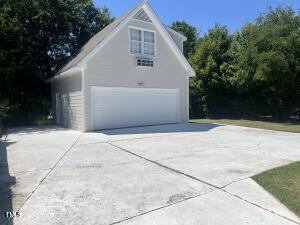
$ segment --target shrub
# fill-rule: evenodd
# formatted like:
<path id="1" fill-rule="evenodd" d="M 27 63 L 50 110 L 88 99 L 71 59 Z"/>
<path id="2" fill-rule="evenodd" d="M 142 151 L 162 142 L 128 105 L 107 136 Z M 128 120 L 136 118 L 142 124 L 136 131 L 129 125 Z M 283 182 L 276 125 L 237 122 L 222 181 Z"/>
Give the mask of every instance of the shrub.
<path id="1" fill-rule="evenodd" d="M 43 115 L 39 115 L 39 117 L 38 115 L 34 121 L 34 124 L 38 126 L 48 125 L 52 124 L 52 118 L 49 116 Z"/>

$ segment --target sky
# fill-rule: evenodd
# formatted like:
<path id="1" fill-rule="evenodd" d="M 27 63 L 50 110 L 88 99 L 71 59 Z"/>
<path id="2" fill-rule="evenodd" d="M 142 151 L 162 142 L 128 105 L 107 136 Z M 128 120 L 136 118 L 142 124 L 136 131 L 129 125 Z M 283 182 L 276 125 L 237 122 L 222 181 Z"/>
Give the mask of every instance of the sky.
<path id="1" fill-rule="evenodd" d="M 292 6 L 298 14 L 300 10 L 300 0 L 149 0 L 149 2 L 164 24 L 170 25 L 174 20 L 183 20 L 194 26 L 199 30 L 200 34 L 204 33 L 216 23 L 227 26 L 231 33 L 236 31 L 246 23 L 254 21 L 259 14 L 267 11 L 270 6 L 275 7 L 279 5 L 286 6 Z M 116 17 L 120 16 L 141 1 L 139 0 L 94 0 L 94 2 L 97 7 L 101 7 L 105 6 L 109 8 L 112 16 Z"/>

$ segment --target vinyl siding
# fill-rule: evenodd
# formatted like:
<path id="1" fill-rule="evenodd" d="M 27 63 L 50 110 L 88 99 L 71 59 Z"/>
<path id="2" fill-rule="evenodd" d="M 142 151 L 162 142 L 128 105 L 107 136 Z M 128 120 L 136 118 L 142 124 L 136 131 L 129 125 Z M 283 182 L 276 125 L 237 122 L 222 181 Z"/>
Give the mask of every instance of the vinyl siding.
<path id="1" fill-rule="evenodd" d="M 60 121 L 59 125 L 64 126 L 62 127 L 70 128 L 75 130 L 84 131 L 83 126 L 83 102 L 81 74 L 82 73 L 78 73 L 72 76 L 52 82 L 52 99 L 54 119 L 56 122 L 56 94 L 59 93 L 60 97 L 60 102 L 59 102 L 61 110 L 60 111 Z"/>
<path id="2" fill-rule="evenodd" d="M 188 95 L 188 80 L 186 72 L 176 57 L 171 49 L 156 29 L 153 23 L 145 22 L 136 20 L 132 20 L 123 28 L 95 55 L 87 63 L 87 67 L 85 71 L 85 88 L 86 130 L 88 131 L 92 130 L 91 100 L 91 86 L 116 87 L 139 87 L 138 83 L 142 82 L 145 84 L 140 88 L 154 88 L 177 89 L 179 90 L 180 118 L 180 122 L 184 123 L 188 122 L 189 116 L 188 110 L 189 106 Z M 157 54 L 154 60 L 154 68 L 145 68 L 137 67 L 136 62 L 136 57 L 129 54 L 129 26 L 133 26 L 152 30 L 156 31 L 157 49 Z"/>
<path id="3" fill-rule="evenodd" d="M 171 32 L 168 32 L 176 44 L 180 50 L 182 53 L 183 51 L 183 39 L 179 36 Z"/>

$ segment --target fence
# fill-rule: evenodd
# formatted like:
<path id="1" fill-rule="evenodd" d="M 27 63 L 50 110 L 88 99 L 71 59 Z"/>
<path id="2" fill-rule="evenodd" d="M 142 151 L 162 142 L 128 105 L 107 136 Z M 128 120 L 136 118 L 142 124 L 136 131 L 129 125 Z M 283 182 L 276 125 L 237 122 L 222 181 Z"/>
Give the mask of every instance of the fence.
<path id="1" fill-rule="evenodd" d="M 240 118 L 249 119 L 255 119 L 275 121 L 300 121 L 300 107 L 295 106 L 289 107 L 282 107 L 260 106 L 238 105 L 212 105 L 214 104 L 207 105 L 195 104 L 191 104 L 190 109 L 190 114 L 191 118 L 229 118 L 236 119 Z"/>

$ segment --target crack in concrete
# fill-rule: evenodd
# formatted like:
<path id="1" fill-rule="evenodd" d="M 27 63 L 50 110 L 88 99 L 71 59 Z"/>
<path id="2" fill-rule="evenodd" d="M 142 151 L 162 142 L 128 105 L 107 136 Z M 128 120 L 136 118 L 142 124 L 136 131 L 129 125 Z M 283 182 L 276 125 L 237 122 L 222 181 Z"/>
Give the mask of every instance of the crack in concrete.
<path id="1" fill-rule="evenodd" d="M 81 138 L 82 134 L 80 134 L 73 143 L 64 153 L 52 167 L 49 171 L 38 184 L 25 200 L 21 205 L 17 212 L 21 212 L 20 211 L 27 202 L 37 190 L 41 185 L 48 177 L 51 173 L 61 161 L 71 150 L 76 144 L 79 140 Z M 9 219 L 4 225 L 8 225 L 12 220 L 13 219 Z"/>
<path id="2" fill-rule="evenodd" d="M 300 223 L 281 215 L 271 210 L 265 208 L 257 204 L 247 200 L 237 195 L 231 193 L 224 189 L 228 186 L 232 184 L 232 183 L 229 184 L 222 187 L 219 187 L 215 185 L 208 182 L 202 180 L 198 178 L 182 172 L 178 170 L 171 168 L 156 161 L 154 161 L 139 155 L 109 142 L 106 142 L 109 144 L 113 146 L 122 151 L 124 151 L 130 154 L 147 161 L 155 164 L 166 169 L 176 173 L 178 174 L 189 178 L 205 184 L 216 189 L 209 192 L 207 193 L 210 193 L 216 191 L 222 191 L 225 193 L 245 202 L 261 209 L 265 211 L 280 217 L 296 224 L 300 224 Z M 187 199 L 162 207 L 152 210 L 146 212 L 123 220 L 121 221 L 115 222 L 109 225 L 111 225 L 118 224 L 125 221 L 147 214 L 160 209 L 169 207 L 173 205 L 178 204 L 182 202 L 187 201 L 191 198 L 187 198 Z M 234 183 L 247 179 L 248 178 L 243 178 L 243 179 L 236 181 L 232 182 Z M 199 196 L 193 197 L 192 198 L 196 198 L 200 196 L 201 196 L 200 194 Z"/>
<path id="3" fill-rule="evenodd" d="M 247 176 L 249 177 L 242 178 L 231 182 L 221 187 L 220 188 L 220 189 L 224 189 L 232 185 L 233 184 L 243 181 L 252 177 L 254 176 Z"/>

